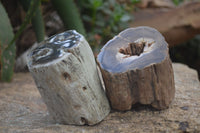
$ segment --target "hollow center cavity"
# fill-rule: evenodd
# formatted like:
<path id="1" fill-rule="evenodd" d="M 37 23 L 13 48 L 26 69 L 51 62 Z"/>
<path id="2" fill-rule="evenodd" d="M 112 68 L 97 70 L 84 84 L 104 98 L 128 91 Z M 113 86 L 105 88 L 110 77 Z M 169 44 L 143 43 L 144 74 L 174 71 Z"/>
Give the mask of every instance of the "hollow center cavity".
<path id="1" fill-rule="evenodd" d="M 125 55 L 132 56 L 137 55 L 138 56 L 142 53 L 143 53 L 145 45 L 145 42 L 132 42 L 134 43 L 129 43 L 128 47 L 122 48 L 119 49 L 119 51 L 120 53 Z"/>

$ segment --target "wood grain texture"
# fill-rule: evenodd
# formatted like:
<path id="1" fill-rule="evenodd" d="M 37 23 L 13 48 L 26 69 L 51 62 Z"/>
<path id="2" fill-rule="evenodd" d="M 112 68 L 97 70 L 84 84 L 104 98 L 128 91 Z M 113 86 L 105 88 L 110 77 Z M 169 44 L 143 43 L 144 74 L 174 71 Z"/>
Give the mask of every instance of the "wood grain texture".
<path id="1" fill-rule="evenodd" d="M 53 117 L 56 122 L 66 124 L 85 125 L 83 124 L 93 125 L 101 121 L 107 116 L 110 111 L 109 103 L 103 90 L 101 82 L 98 75 L 95 60 L 92 51 L 84 37 L 74 31 L 70 31 L 63 33 L 59 34 L 51 38 L 44 42 L 45 43 L 31 52 L 29 59 L 29 69 L 33 77 L 43 99 L 46 104 L 48 109 L 50 113 Z"/>
<path id="2" fill-rule="evenodd" d="M 154 64 L 143 69 L 131 70 L 128 71 L 124 73 L 110 73 L 101 68 L 102 72 L 102 73 L 107 92 L 107 96 L 108 96 L 111 103 L 112 108 L 118 110 L 130 110 L 133 104 L 137 103 L 146 104 L 151 104 L 154 108 L 159 109 L 163 109 L 167 108 L 172 101 L 174 97 L 175 92 L 174 81 L 172 66 L 169 57 L 167 57 L 163 62 L 156 64 Z"/>
<path id="3" fill-rule="evenodd" d="M 154 40 L 155 43 L 149 43 L 145 44 L 146 49 L 146 53 L 144 52 L 137 54 L 132 54 L 134 50 L 127 50 L 131 42 L 127 44 L 117 44 L 116 37 L 110 41 L 106 44 L 101 52 L 98 57 L 98 62 L 99 62 L 105 85 L 107 95 L 110 101 L 112 108 L 120 111 L 129 110 L 132 108 L 132 105 L 137 103 L 150 105 L 157 109 L 167 109 L 174 98 L 175 92 L 174 77 L 173 73 L 172 64 L 168 54 L 168 48 L 165 46 L 167 45 L 163 39 L 155 37 Z M 133 34 L 137 34 L 138 30 L 144 30 L 141 32 L 146 32 L 147 29 L 152 33 L 156 31 L 147 27 L 141 27 L 137 28 L 129 29 L 124 31 L 118 35 L 122 38 L 126 34 L 125 39 L 130 38 Z M 108 57 L 109 58 L 116 58 L 116 62 L 113 63 L 112 66 L 118 66 L 126 68 L 124 69 L 116 69 L 116 67 L 110 68 L 109 62 L 104 60 L 108 55 L 113 57 Z M 118 53 L 113 54 L 109 52 L 114 49 L 119 49 Z M 116 57 L 119 53 L 126 54 L 122 58 Z M 138 48 L 141 49 L 141 46 L 138 42 Z M 159 56 L 164 58 L 155 59 Z M 147 64 L 143 63 L 148 61 L 151 62 Z M 145 38 L 145 36 L 137 36 L 140 38 L 141 37 Z M 155 34 L 152 34 L 152 39 Z M 120 48 L 124 48 L 124 51 Z M 129 61 L 123 61 L 127 59 Z M 136 40 L 139 38 L 134 38 Z M 132 53 L 128 56 L 126 55 Z M 143 66 L 140 64 L 145 64 Z"/>

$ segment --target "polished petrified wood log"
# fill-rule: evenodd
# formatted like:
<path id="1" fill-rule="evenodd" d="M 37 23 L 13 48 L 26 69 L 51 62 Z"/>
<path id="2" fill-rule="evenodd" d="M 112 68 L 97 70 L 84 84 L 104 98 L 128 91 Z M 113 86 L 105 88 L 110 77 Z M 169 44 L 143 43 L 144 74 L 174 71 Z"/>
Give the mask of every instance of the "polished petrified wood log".
<path id="1" fill-rule="evenodd" d="M 172 66 L 169 56 L 168 51 L 168 45 L 161 34 L 156 30 L 152 28 L 148 27 L 140 27 L 136 28 L 130 28 L 123 31 L 118 35 L 116 36 L 105 45 L 98 56 L 97 60 L 100 66 L 109 100 L 113 109 L 120 110 L 122 111 L 131 109 L 132 105 L 136 103 L 147 104 L 151 105 L 157 109 L 163 109 L 167 108 L 174 98 L 175 92 L 174 78 Z"/>
<path id="2" fill-rule="evenodd" d="M 31 51 L 28 58 L 28 66 L 31 73 L 40 92 L 42 97 L 48 108 L 50 115 L 52 115 L 56 122 L 66 124 L 84 125 L 85 124 L 92 125 L 97 123 L 101 121 L 108 114 L 110 110 L 109 103 L 102 87 L 100 79 L 98 75 L 96 63 L 91 49 L 88 44 L 84 37 L 75 31 L 71 30 L 66 32 L 58 34 L 50 38 L 43 42 L 36 48 Z"/>

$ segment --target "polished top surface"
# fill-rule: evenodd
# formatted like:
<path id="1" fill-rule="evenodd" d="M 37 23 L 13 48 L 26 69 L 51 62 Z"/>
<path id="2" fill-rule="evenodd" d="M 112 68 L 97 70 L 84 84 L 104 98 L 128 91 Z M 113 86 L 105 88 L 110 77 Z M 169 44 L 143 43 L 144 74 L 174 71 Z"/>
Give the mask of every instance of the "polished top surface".
<path id="1" fill-rule="evenodd" d="M 68 49 L 69 49 L 77 45 L 80 41 L 82 37 L 82 35 L 81 35 L 74 30 L 71 30 L 58 34 L 55 35 L 40 43 L 39 46 L 32 50 L 29 55 L 30 60 L 29 63 L 30 64 L 32 65 L 43 64 L 50 62 L 59 58 L 66 54 Z"/>
<path id="2" fill-rule="evenodd" d="M 152 64 L 158 63 L 164 60 L 167 55 L 168 51 L 168 45 L 165 40 L 163 36 L 155 29 L 150 27 L 142 26 L 141 27 L 133 28 L 129 28 L 121 32 L 116 36 L 105 44 L 98 56 L 97 59 L 102 68 L 107 71 L 114 73 L 123 72 L 130 70 L 139 69 L 143 69 L 143 68 Z M 136 55 L 127 57 L 127 55 L 123 55 L 118 51 L 122 48 L 128 47 L 130 43 L 133 43 L 140 42 L 142 41 L 146 42 L 147 45 L 145 45 L 143 53 L 142 53 L 138 56 Z M 149 43 L 152 43 L 152 45 L 148 46 Z"/>

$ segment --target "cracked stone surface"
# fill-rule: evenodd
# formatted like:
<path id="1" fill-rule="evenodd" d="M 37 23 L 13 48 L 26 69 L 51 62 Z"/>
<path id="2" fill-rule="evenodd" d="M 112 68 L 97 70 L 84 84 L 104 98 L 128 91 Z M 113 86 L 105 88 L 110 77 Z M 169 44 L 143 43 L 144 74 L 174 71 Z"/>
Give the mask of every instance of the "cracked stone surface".
<path id="1" fill-rule="evenodd" d="M 186 65 L 174 63 L 173 66 L 175 78 L 175 83 L 176 91 L 174 100 L 168 109 L 160 111 L 153 109 L 149 106 L 135 105 L 131 111 L 123 112 L 119 112 L 113 111 L 100 123 L 94 126 L 83 126 L 63 125 L 57 124 L 53 121 L 49 115 L 46 107 L 42 100 L 40 95 L 32 78 L 30 73 L 16 73 L 12 82 L 10 83 L 0 83 L 0 133 L 16 133 L 20 132 L 38 133 L 42 133 L 46 132 L 51 133 L 59 133 L 68 132 L 81 133 L 85 132 L 90 133 L 96 132 L 100 133 L 109 132 L 124 132 L 122 133 L 138 132 L 200 132 L 200 85 L 196 71 L 186 66 Z"/>

